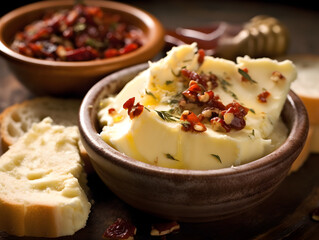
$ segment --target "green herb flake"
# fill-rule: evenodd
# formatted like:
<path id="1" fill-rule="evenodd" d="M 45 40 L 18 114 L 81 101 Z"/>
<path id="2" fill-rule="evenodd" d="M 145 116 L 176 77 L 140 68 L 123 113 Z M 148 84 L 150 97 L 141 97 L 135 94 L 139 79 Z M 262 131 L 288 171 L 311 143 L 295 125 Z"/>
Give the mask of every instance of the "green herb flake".
<path id="1" fill-rule="evenodd" d="M 174 69 L 171 69 L 171 73 L 176 77 L 180 77 L 181 76 L 181 72 L 179 70 L 177 74 L 172 70 Z"/>
<path id="2" fill-rule="evenodd" d="M 258 83 L 256 81 L 252 79 L 250 75 L 243 70 L 239 68 L 238 67 L 238 72 L 246 79 L 250 82 L 253 83 Z"/>
<path id="3" fill-rule="evenodd" d="M 229 86 L 231 86 L 231 84 L 227 81 L 225 79 L 219 78 L 219 83 L 220 81 L 221 86 L 224 91 L 225 92 L 229 94 L 236 100 L 238 100 L 238 98 L 236 94 L 227 88 Z"/>
<path id="4" fill-rule="evenodd" d="M 175 81 L 171 80 L 168 80 L 164 83 L 167 85 L 169 85 L 173 83 Z"/>
<path id="5" fill-rule="evenodd" d="M 107 44 L 92 38 L 88 38 L 85 42 L 85 44 L 94 48 L 102 48 L 106 47 Z"/>
<path id="6" fill-rule="evenodd" d="M 222 163 L 222 161 L 219 155 L 214 154 L 210 154 L 211 156 L 215 158 L 221 163 Z"/>
<path id="7" fill-rule="evenodd" d="M 256 114 L 255 110 L 251 108 L 248 110 L 254 114 Z"/>
<path id="8" fill-rule="evenodd" d="M 185 121 L 181 121 L 179 122 L 183 127 L 187 128 L 192 124 L 188 121 L 184 120 Z"/>
<path id="9" fill-rule="evenodd" d="M 157 99 L 155 95 L 150 91 L 149 92 L 146 88 L 145 90 L 145 93 L 150 96 L 154 98 L 155 99 Z"/>
<path id="10" fill-rule="evenodd" d="M 166 152 L 165 157 L 171 160 L 178 161 L 180 160 L 178 160 L 171 155 L 172 154 L 167 153 Z"/>
<path id="11" fill-rule="evenodd" d="M 171 122 L 175 122 L 179 120 L 177 117 L 169 113 L 169 111 L 162 111 L 154 110 L 158 115 L 161 118 L 165 121 Z"/>
<path id="12" fill-rule="evenodd" d="M 150 109 L 144 106 L 144 110 L 145 108 L 149 113 L 150 111 Z"/>

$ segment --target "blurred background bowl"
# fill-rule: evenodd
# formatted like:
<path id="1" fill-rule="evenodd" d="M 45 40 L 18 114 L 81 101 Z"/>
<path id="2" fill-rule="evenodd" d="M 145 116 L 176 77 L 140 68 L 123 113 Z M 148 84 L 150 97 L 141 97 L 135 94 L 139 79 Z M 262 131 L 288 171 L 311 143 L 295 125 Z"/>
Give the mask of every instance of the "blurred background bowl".
<path id="1" fill-rule="evenodd" d="M 160 217 L 182 221 L 193 222 L 209 221 L 228 217 L 250 209 L 260 203 L 274 192 L 287 175 L 292 164 L 302 150 L 307 134 L 309 126 L 306 109 L 298 96 L 291 91 L 283 108 L 282 117 L 289 130 L 289 135 L 285 143 L 273 152 L 261 158 L 249 163 L 234 167 L 215 170 L 194 170 L 172 169 L 160 167 L 141 162 L 131 158 L 113 148 L 103 141 L 99 135 L 100 131 L 97 116 L 100 100 L 121 90 L 123 86 L 141 71 L 147 68 L 147 64 L 140 64 L 109 75 L 91 88 L 84 98 L 79 112 L 79 124 L 82 142 L 90 157 L 95 170 L 104 183 L 119 197 L 133 207 Z"/>
<path id="2" fill-rule="evenodd" d="M 21 83 L 34 93 L 38 95 L 67 96 L 83 96 L 92 85 L 109 73 L 131 65 L 147 61 L 157 55 L 164 45 L 164 30 L 160 22 L 153 16 L 147 12 L 129 5 L 117 2 L 99 1 L 94 0 L 85 2 L 87 5 L 96 6 L 108 12 L 118 14 L 127 22 L 139 28 L 144 32 L 145 38 L 144 45 L 132 52 L 119 56 L 107 59 L 95 60 L 79 62 L 63 62 L 59 61 L 43 60 L 25 56 L 14 51 L 10 47 L 14 37 L 17 32 L 22 30 L 24 26 L 36 20 L 40 19 L 45 12 L 60 9 L 70 8 L 75 4 L 73 0 L 60 1 L 55 0 L 51 1 L 42 1 L 30 4 L 16 9 L 3 16 L 0 20 L 0 52 L 5 59 L 10 69 Z"/>

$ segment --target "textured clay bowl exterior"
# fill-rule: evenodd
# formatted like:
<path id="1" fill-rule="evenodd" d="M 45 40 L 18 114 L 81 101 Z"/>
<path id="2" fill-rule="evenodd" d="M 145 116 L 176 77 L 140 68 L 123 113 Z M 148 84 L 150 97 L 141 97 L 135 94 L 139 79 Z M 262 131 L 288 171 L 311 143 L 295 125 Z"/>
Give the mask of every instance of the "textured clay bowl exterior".
<path id="1" fill-rule="evenodd" d="M 19 81 L 36 94 L 41 95 L 66 96 L 82 96 L 99 80 L 109 73 L 120 69 L 129 66 L 144 62 L 154 57 L 162 48 L 164 44 L 164 30 L 160 22 L 152 15 L 140 9 L 122 3 L 105 1 L 87 1 L 87 5 L 98 6 L 106 11 L 119 14 L 127 21 L 140 28 L 144 31 L 145 37 L 144 45 L 135 51 L 124 55 L 108 59 L 96 60 L 80 62 L 61 62 L 37 59 L 25 56 L 10 49 L 15 33 L 26 25 L 35 20 L 40 19 L 44 12 L 49 10 L 70 8 L 74 4 L 73 0 L 55 1 L 42 1 L 24 6 L 14 10 L 3 16 L 0 20 L 0 52 L 7 61 L 8 65 Z"/>
<path id="2" fill-rule="evenodd" d="M 133 159 L 109 146 L 98 136 L 99 130 L 97 120 L 97 110 L 100 100 L 111 94 L 118 92 L 121 88 L 139 72 L 147 67 L 144 63 L 120 71 L 105 78 L 95 85 L 85 96 L 80 109 L 79 118 L 80 131 L 83 144 L 92 160 L 92 164 L 100 178 L 117 196 L 133 207 L 160 217 L 189 222 L 199 222 L 210 221 L 232 216 L 248 209 L 260 203 L 266 198 L 273 193 L 286 176 L 292 164 L 302 149 L 308 132 L 308 117 L 303 103 L 294 93 L 290 91 L 282 113 L 283 118 L 290 131 L 288 138 L 282 146 L 268 155 L 257 160 L 237 167 L 214 170 L 185 170 L 164 168 L 147 164 Z"/>

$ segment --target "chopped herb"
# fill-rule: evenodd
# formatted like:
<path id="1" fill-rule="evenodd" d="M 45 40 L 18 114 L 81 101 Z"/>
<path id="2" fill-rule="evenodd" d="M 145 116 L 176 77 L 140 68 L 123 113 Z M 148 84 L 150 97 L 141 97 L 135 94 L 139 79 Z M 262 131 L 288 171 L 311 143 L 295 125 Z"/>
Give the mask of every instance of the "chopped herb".
<path id="1" fill-rule="evenodd" d="M 248 136 L 251 140 L 254 136 L 255 138 L 255 132 L 253 128 L 250 134 L 248 134 Z"/>
<path id="2" fill-rule="evenodd" d="M 250 108 L 249 111 L 255 114 L 256 114 L 254 110 L 255 109 Z"/>
<path id="3" fill-rule="evenodd" d="M 250 82 L 253 83 L 258 83 L 256 81 L 252 79 L 250 75 L 243 70 L 239 68 L 238 67 L 238 72 L 246 79 Z"/>
<path id="4" fill-rule="evenodd" d="M 176 159 L 171 155 L 171 154 L 167 153 L 165 154 L 166 158 L 171 159 L 169 160 L 180 161 Z"/>
<path id="5" fill-rule="evenodd" d="M 212 156 L 217 159 L 221 164 L 222 162 L 220 156 L 215 154 L 209 154 Z"/>
<path id="6" fill-rule="evenodd" d="M 179 70 L 177 74 L 171 69 L 171 73 L 176 77 L 180 77 L 181 76 L 181 72 Z"/>
<path id="7" fill-rule="evenodd" d="M 168 99 L 168 104 L 176 104 L 180 102 L 179 100 L 175 99 L 170 99 L 169 101 Z"/>
<path id="8" fill-rule="evenodd" d="M 238 100 L 238 98 L 236 94 L 228 89 L 227 86 L 231 86 L 231 84 L 227 81 L 225 79 L 219 78 L 219 81 L 221 85 L 223 90 L 227 93 L 231 95 L 235 100 Z"/>
<path id="9" fill-rule="evenodd" d="M 226 87 L 227 86 L 231 86 L 231 84 L 229 82 L 222 78 L 219 78 L 219 80 L 221 84 L 221 85 Z"/>
<path id="10" fill-rule="evenodd" d="M 150 109 L 144 106 L 145 109 L 149 112 L 150 112 Z"/>
<path id="11" fill-rule="evenodd" d="M 150 96 L 151 96 L 155 99 L 157 99 L 153 93 L 152 92 L 147 90 L 148 89 L 145 89 L 145 93 Z"/>
<path id="12" fill-rule="evenodd" d="M 181 121 L 179 122 L 183 127 L 188 128 L 191 123 L 189 121 L 183 120 L 185 121 Z"/>
<path id="13" fill-rule="evenodd" d="M 159 116 L 160 117 L 165 121 L 171 122 L 173 121 L 175 122 L 179 120 L 178 117 L 175 116 L 170 113 L 168 112 L 170 111 L 161 111 L 155 110 L 155 111 Z"/>
<path id="14" fill-rule="evenodd" d="M 173 83 L 173 80 L 168 80 L 164 83 L 167 85 L 169 85 Z"/>
<path id="15" fill-rule="evenodd" d="M 230 91 L 229 92 L 234 99 L 237 100 L 238 100 L 238 98 L 236 94 L 234 92 Z"/>
<path id="16" fill-rule="evenodd" d="M 91 38 L 88 38 L 85 42 L 85 44 L 94 48 L 104 48 L 106 45 L 106 43 L 104 43 L 95 39 Z"/>

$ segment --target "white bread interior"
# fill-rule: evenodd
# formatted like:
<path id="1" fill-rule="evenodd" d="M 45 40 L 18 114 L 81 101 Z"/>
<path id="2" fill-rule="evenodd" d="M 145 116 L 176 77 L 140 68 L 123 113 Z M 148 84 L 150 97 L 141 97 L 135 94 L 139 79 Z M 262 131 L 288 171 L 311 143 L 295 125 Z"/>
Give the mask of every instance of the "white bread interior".
<path id="1" fill-rule="evenodd" d="M 28 100 L 13 105 L 5 109 L 0 115 L 0 131 L 2 152 L 7 151 L 10 146 L 14 143 L 31 128 L 33 124 L 42 121 L 44 118 L 49 117 L 53 120 L 53 124 L 67 126 L 78 126 L 78 113 L 81 102 L 81 99 L 64 99 L 49 97 L 38 97 L 33 99 Z M 88 155 L 80 140 L 78 142 L 82 159 L 85 164 L 85 169 L 88 173 L 93 172 L 93 169 Z"/>
<path id="2" fill-rule="evenodd" d="M 67 127 L 56 125 L 52 125 L 52 119 L 46 118 L 39 123 L 33 125 L 30 130 L 16 141 L 0 158 L 0 231 L 19 236 L 56 237 L 75 234 L 74 233 L 85 226 L 89 215 L 91 205 L 84 190 L 86 183 L 86 175 L 83 169 L 78 147 L 79 135 L 77 126 Z"/>

